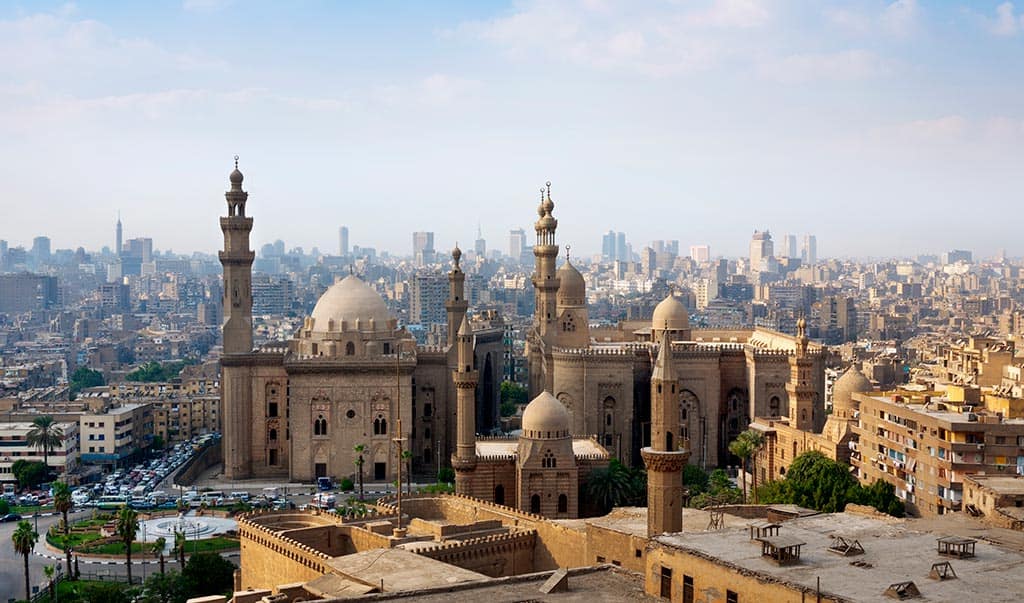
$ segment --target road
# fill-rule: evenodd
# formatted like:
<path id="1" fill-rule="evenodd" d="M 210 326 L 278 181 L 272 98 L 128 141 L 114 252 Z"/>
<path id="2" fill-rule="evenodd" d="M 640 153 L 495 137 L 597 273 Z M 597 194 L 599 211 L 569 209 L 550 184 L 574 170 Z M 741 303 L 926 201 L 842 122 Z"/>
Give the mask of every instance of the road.
<path id="1" fill-rule="evenodd" d="M 12 535 L 16 528 L 18 522 L 0 523 L 0 600 L 14 598 L 21 599 L 24 595 L 24 559 L 13 550 Z M 53 564 L 57 562 L 32 554 L 29 558 L 31 584 L 42 586 L 46 581 L 43 571 L 44 566 Z M 59 515 L 48 517 L 39 517 L 38 522 L 39 533 L 43 535 L 50 526 L 59 522 Z M 75 518 L 84 518 L 89 516 L 91 510 L 85 510 L 71 515 Z M 25 516 L 25 520 L 35 523 L 32 516 Z"/>

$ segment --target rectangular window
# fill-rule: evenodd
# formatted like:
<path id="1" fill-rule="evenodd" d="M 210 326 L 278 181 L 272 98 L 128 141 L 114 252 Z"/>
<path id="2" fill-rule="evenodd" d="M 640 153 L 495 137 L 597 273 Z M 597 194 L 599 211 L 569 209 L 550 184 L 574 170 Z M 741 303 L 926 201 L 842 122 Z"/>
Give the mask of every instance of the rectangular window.
<path id="1" fill-rule="evenodd" d="M 735 592 L 727 589 L 726 594 L 726 603 L 739 603 L 738 594 Z"/>
<path id="2" fill-rule="evenodd" d="M 276 466 L 278 463 L 278 451 L 275 449 L 269 449 L 268 452 L 268 465 L 272 466 Z"/>
<path id="3" fill-rule="evenodd" d="M 683 580 L 682 603 L 694 603 L 694 586 L 693 577 L 684 575 Z"/>
<path id="4" fill-rule="evenodd" d="M 278 402 L 268 402 L 267 417 L 278 417 Z"/>
<path id="5" fill-rule="evenodd" d="M 672 569 L 662 566 L 660 578 L 660 596 L 671 600 L 672 596 Z"/>

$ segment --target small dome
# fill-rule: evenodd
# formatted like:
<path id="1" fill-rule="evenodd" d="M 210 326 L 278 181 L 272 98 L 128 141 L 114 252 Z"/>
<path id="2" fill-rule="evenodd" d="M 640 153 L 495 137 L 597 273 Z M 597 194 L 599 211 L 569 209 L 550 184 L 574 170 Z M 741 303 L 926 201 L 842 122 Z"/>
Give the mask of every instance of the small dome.
<path id="1" fill-rule="evenodd" d="M 571 420 L 568 412 L 564 405 L 548 392 L 544 391 L 528 404 L 522 415 L 522 429 L 525 437 L 537 439 L 548 439 L 569 437 L 570 424 Z"/>
<path id="2" fill-rule="evenodd" d="M 454 262 L 456 267 L 458 267 L 462 256 L 462 252 L 460 248 L 456 245 L 451 252 L 451 256 Z"/>
<path id="3" fill-rule="evenodd" d="M 872 391 L 873 387 L 871 383 L 855 366 L 851 366 L 833 385 L 833 409 L 834 413 L 838 414 L 845 411 L 855 409 L 856 405 L 852 397 L 854 393 L 864 393 Z"/>
<path id="4" fill-rule="evenodd" d="M 671 291 L 668 296 L 657 305 L 652 316 L 652 330 L 656 331 L 667 330 L 671 331 L 680 330 L 685 330 L 689 328 L 689 318 L 687 309 L 679 299 Z"/>
<path id="5" fill-rule="evenodd" d="M 556 300 L 559 305 L 584 305 L 586 296 L 586 285 L 583 275 L 567 260 L 558 271 L 557 275 L 560 280 L 559 288 L 556 295 Z"/>
<path id="6" fill-rule="evenodd" d="M 557 221 L 548 213 L 539 219 L 536 225 L 536 229 L 539 230 L 553 231 L 557 226 Z"/>
<path id="7" fill-rule="evenodd" d="M 236 184 L 240 185 L 243 181 L 243 175 L 240 171 L 236 166 L 234 170 L 231 173 L 229 177 L 232 184 Z"/>
<path id="8" fill-rule="evenodd" d="M 384 301 L 378 293 L 355 275 L 350 275 L 328 288 L 318 301 L 311 315 L 314 320 L 313 331 L 327 332 L 330 319 L 334 321 L 335 329 L 340 330 L 342 321 L 347 321 L 347 329 L 354 329 L 356 320 L 360 321 L 359 330 L 364 331 L 371 330 L 371 319 L 373 331 L 385 331 L 391 318 Z"/>

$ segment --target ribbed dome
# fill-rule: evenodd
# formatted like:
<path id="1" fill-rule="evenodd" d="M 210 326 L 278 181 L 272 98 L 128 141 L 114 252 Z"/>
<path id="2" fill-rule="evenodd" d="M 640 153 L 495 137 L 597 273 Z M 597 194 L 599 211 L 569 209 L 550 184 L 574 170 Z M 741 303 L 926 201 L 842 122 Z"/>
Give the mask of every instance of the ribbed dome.
<path id="1" fill-rule="evenodd" d="M 243 181 L 243 175 L 240 170 L 236 167 L 231 173 L 229 177 L 231 184 L 241 184 Z"/>
<path id="2" fill-rule="evenodd" d="M 683 304 L 671 291 L 668 296 L 657 305 L 652 316 L 652 329 L 656 331 L 667 330 L 685 330 L 689 328 L 689 318 L 687 309 Z"/>
<path id="3" fill-rule="evenodd" d="M 560 280 L 559 288 L 556 295 L 556 300 L 559 305 L 584 305 L 586 296 L 586 285 L 583 275 L 567 260 L 558 271 L 557 275 Z"/>
<path id="4" fill-rule="evenodd" d="M 853 410 L 857 409 L 857 403 L 853 401 L 853 394 L 870 392 L 874 389 L 871 383 L 855 366 L 851 366 L 833 385 L 833 413 L 837 416 L 844 418 L 851 418 Z"/>
<path id="5" fill-rule="evenodd" d="M 522 420 L 523 435 L 528 438 L 541 439 L 549 439 L 569 437 L 570 424 L 571 420 L 568 412 L 564 405 L 548 392 L 544 391 L 528 404 L 523 413 Z"/>
<path id="6" fill-rule="evenodd" d="M 371 329 L 369 320 L 374 319 L 373 330 L 378 331 L 386 330 L 391 317 L 381 296 L 369 286 L 355 275 L 349 275 L 329 288 L 318 301 L 311 315 L 314 320 L 313 331 L 327 332 L 329 321 L 333 319 L 335 330 L 341 330 L 341 321 L 347 321 L 347 328 L 354 329 L 356 320 L 360 321 L 359 330 L 366 331 Z"/>

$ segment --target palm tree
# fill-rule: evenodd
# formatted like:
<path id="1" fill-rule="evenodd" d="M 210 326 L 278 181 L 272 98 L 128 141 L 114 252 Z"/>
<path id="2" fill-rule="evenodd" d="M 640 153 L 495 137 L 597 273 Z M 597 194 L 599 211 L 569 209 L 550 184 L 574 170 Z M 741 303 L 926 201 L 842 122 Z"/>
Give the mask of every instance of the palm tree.
<path id="1" fill-rule="evenodd" d="M 740 435 L 743 436 L 749 441 L 752 448 L 751 454 L 752 462 L 752 491 L 755 505 L 758 499 L 757 490 L 757 454 L 764 445 L 765 441 L 764 434 L 758 430 L 748 429 Z"/>
<path id="2" fill-rule="evenodd" d="M 27 520 L 23 520 L 18 523 L 16 530 L 12 533 L 12 540 L 15 551 L 23 556 L 24 562 L 25 586 L 26 600 L 31 600 L 29 560 L 29 555 L 32 554 L 34 547 L 38 541 L 39 536 L 33 529 L 31 524 Z"/>
<path id="3" fill-rule="evenodd" d="M 730 452 L 741 460 L 743 474 L 742 479 L 743 502 L 747 503 L 747 483 L 746 476 L 748 459 L 754 452 L 753 444 L 749 438 L 745 437 L 746 433 L 745 431 L 729 444 L 728 448 Z"/>
<path id="4" fill-rule="evenodd" d="M 64 539 L 63 544 L 63 549 L 66 556 L 66 560 L 68 576 L 72 576 L 72 567 L 71 550 L 69 544 L 70 528 L 68 515 L 73 505 L 70 486 L 63 482 L 55 482 L 53 485 L 53 497 L 55 510 L 62 515 Z"/>
<path id="5" fill-rule="evenodd" d="M 411 466 L 413 454 L 410 450 L 402 450 L 401 457 L 406 465 L 406 493 L 411 495 Z"/>
<path id="6" fill-rule="evenodd" d="M 185 564 L 185 555 L 187 540 L 186 535 L 184 531 L 174 530 L 174 552 L 178 561 L 180 568 L 184 568 Z"/>
<path id="7" fill-rule="evenodd" d="M 139 527 L 138 513 L 129 507 L 123 507 L 118 514 L 115 532 L 125 547 L 127 575 L 129 585 L 132 585 L 132 577 L 131 554 L 132 544 Z"/>
<path id="8" fill-rule="evenodd" d="M 600 469 L 593 471 L 588 479 L 586 486 L 587 496 L 593 500 L 604 509 L 610 509 L 616 506 L 622 506 L 630 503 L 635 494 L 635 481 L 629 469 L 616 459 L 612 459 L 607 469 Z"/>
<path id="9" fill-rule="evenodd" d="M 357 456 L 355 463 L 358 473 L 358 481 L 360 497 L 360 501 L 364 500 L 363 469 L 364 461 L 363 454 L 366 450 L 366 446 L 363 444 L 357 444 L 353 449 Z"/>
<path id="10" fill-rule="evenodd" d="M 164 552 L 166 545 L 166 537 L 158 537 L 151 547 L 151 552 L 159 557 L 159 563 L 161 576 L 165 574 L 165 563 Z"/>
<path id="11" fill-rule="evenodd" d="M 64 441 L 64 434 L 62 428 L 58 426 L 52 416 L 44 415 L 33 420 L 32 427 L 28 433 L 26 438 L 27 444 L 43 451 L 47 474 L 49 474 L 50 468 L 48 464 L 48 457 L 50 452 Z"/>
<path id="12" fill-rule="evenodd" d="M 55 571 L 56 566 L 50 565 L 46 565 L 44 568 L 44 575 L 46 576 L 48 583 L 48 588 L 51 602 L 55 602 L 55 591 L 53 579 Z"/>

